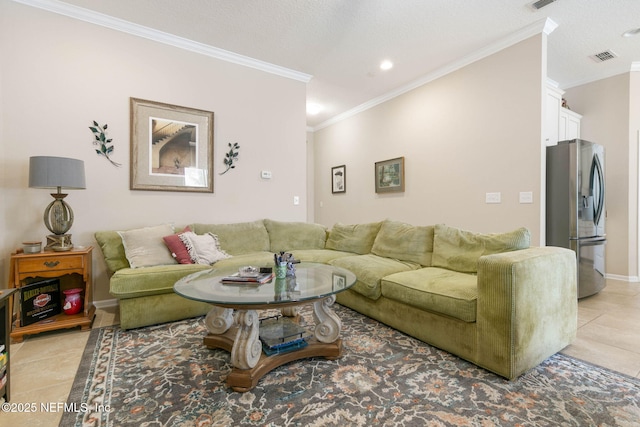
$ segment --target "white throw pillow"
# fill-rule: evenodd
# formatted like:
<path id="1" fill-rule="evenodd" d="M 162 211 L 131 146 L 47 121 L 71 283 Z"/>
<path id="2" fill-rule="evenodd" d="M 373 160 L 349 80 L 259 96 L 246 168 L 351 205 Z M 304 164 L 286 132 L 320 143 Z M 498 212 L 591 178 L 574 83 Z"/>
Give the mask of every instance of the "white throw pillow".
<path id="1" fill-rule="evenodd" d="M 131 268 L 137 268 L 161 265 L 176 264 L 177 261 L 172 257 L 170 252 L 164 242 L 163 237 L 174 233 L 173 226 L 169 224 L 165 224 L 157 226 L 123 231 L 118 232 L 122 239 L 126 257 L 129 262 Z"/>
<path id="2" fill-rule="evenodd" d="M 216 235 L 211 233 L 207 233 L 202 235 L 198 235 L 193 232 L 182 232 L 179 236 L 185 245 L 194 263 L 200 264 L 211 265 L 220 260 L 231 256 L 220 248 L 218 239 Z"/>

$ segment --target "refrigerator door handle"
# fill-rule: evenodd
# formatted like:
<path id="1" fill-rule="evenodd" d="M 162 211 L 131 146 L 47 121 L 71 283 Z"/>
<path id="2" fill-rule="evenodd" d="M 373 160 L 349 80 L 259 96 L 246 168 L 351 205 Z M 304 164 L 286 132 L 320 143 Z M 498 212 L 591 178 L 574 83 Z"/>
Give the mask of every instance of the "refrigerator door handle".
<path id="1" fill-rule="evenodd" d="M 599 224 L 603 213 L 605 195 L 604 176 L 601 163 L 597 155 L 594 155 L 590 175 L 590 192 L 594 197 L 594 217 L 593 221 L 596 226 Z M 594 190 L 594 183 L 598 186 Z"/>
<path id="2" fill-rule="evenodd" d="M 604 236 L 599 236 L 594 238 L 590 238 L 570 239 L 580 243 L 580 245 L 585 246 L 594 246 L 604 244 L 606 243 L 606 237 Z"/>

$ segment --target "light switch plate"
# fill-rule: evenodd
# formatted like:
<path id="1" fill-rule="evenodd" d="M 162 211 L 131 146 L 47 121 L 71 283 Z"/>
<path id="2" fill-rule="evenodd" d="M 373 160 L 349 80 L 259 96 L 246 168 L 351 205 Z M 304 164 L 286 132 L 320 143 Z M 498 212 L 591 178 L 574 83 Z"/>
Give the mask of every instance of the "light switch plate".
<path id="1" fill-rule="evenodd" d="M 488 192 L 485 199 L 486 203 L 491 204 L 501 203 L 501 193 L 499 192 Z"/>
<path id="2" fill-rule="evenodd" d="M 520 192 L 519 195 L 519 202 L 522 204 L 529 204 L 533 203 L 533 193 L 529 191 L 530 192 Z"/>

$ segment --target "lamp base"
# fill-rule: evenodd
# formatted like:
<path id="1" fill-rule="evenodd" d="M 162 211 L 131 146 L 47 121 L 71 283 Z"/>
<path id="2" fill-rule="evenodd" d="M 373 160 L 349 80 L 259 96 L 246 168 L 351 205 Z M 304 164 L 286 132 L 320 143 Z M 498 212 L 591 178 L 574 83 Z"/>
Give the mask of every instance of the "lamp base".
<path id="1" fill-rule="evenodd" d="M 47 244 L 44 248 L 54 251 L 68 251 L 72 249 L 73 245 L 71 239 L 71 234 L 63 234 L 59 235 L 47 235 Z"/>

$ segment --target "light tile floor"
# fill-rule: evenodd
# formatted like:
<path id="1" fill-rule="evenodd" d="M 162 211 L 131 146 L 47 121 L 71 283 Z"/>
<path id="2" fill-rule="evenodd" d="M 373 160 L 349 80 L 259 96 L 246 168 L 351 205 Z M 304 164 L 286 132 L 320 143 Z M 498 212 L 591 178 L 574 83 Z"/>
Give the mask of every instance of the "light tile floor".
<path id="1" fill-rule="evenodd" d="M 50 403 L 54 409 L 58 403 L 64 404 L 67 400 L 89 333 L 76 330 L 67 330 L 25 337 L 25 342 L 11 345 L 11 402 L 18 404 L 36 404 L 37 410 L 31 413 L 0 413 L 0 426 L 58 426 L 63 411 L 43 411 L 40 403 Z M 574 343 L 562 351 L 563 353 L 640 379 L 640 302 L 640 284 L 609 280 L 605 289 L 600 294 L 579 300 L 578 327 L 578 336 Z M 101 327 L 119 323 L 117 311 L 112 309 L 97 309 L 93 327 Z"/>
<path id="2" fill-rule="evenodd" d="M 608 280 L 605 289 L 596 295 L 579 300 L 578 309 L 578 331 L 577 338 L 571 345 L 564 349 L 563 353 L 640 379 L 640 283 L 631 283 L 623 281 Z"/>

